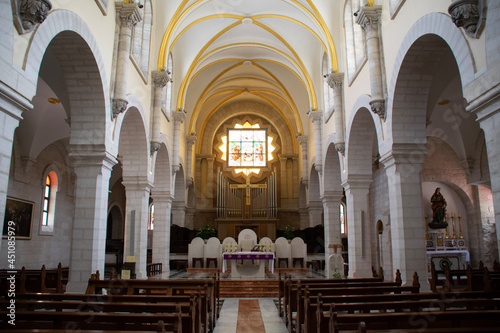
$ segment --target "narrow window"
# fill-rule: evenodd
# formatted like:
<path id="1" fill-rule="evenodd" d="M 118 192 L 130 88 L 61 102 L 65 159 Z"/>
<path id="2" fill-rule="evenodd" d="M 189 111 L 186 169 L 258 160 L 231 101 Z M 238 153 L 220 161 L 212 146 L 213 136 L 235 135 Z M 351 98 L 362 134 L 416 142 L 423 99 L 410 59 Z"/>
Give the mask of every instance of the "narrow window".
<path id="1" fill-rule="evenodd" d="M 43 201 L 42 222 L 42 226 L 48 226 L 49 208 L 50 201 L 51 187 L 51 181 L 50 176 L 47 175 L 45 182 L 44 195 Z"/>
<path id="2" fill-rule="evenodd" d="M 344 204 L 341 203 L 339 208 L 340 214 L 340 222 L 341 234 L 345 234 L 346 232 L 346 226 L 345 213 L 345 209 Z"/>
<path id="3" fill-rule="evenodd" d="M 148 230 L 154 230 L 154 203 L 150 205 L 149 218 L 148 226 Z"/>

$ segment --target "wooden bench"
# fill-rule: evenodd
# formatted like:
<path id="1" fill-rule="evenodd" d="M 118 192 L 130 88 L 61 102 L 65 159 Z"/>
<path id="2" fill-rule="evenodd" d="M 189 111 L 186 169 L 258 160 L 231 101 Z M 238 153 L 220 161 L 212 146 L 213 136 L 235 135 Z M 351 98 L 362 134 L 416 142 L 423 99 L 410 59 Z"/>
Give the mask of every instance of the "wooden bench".
<path id="1" fill-rule="evenodd" d="M 147 276 L 150 277 L 162 274 L 162 263 L 149 263 L 151 264 L 147 264 Z"/>
<path id="2" fill-rule="evenodd" d="M 55 330 L 78 331 L 79 329 L 88 330 L 150 331 L 158 331 L 159 327 L 158 323 L 163 321 L 163 329 L 167 332 L 183 333 L 182 315 L 179 304 L 178 309 L 175 313 L 126 313 L 78 311 L 42 311 L 16 310 L 16 317 L 15 326 L 9 327 L 9 331 L 13 332 L 18 329 L 42 329 Z M 3 309 L 0 313 L 3 317 L 8 314 Z"/>
<path id="3" fill-rule="evenodd" d="M 292 279 L 290 275 L 285 275 L 282 277 L 280 273 L 279 278 L 279 285 L 278 308 L 280 316 L 284 317 L 285 324 L 289 323 L 288 322 L 287 312 L 288 304 L 290 304 L 290 299 L 294 299 L 295 295 L 294 293 L 297 285 L 303 283 L 307 282 L 308 285 L 316 284 L 327 285 L 331 284 L 335 285 L 339 284 L 352 283 L 362 283 L 383 282 L 383 276 L 376 278 L 362 278 L 340 279 L 325 279 L 321 278 L 303 279 Z M 400 281 L 400 275 L 399 278 Z"/>
<path id="4" fill-rule="evenodd" d="M 363 295 L 387 293 L 392 293 L 396 294 L 405 293 L 418 293 L 420 287 L 418 281 L 418 277 L 415 272 L 413 286 L 401 286 L 400 274 L 397 274 L 396 282 L 385 282 L 381 281 L 371 282 L 347 282 L 349 279 L 326 285 L 320 282 L 311 284 L 306 280 L 302 283 L 298 283 L 288 288 L 289 294 L 288 296 L 289 302 L 286 306 L 286 324 L 291 332 L 294 328 L 296 332 L 300 332 L 302 326 L 306 320 L 306 298 L 312 296 L 316 296 L 321 293 L 327 295 Z"/>
<path id="5" fill-rule="evenodd" d="M 310 326 L 305 326 L 304 332 L 325 332 L 329 330 L 331 311 L 332 306 L 337 315 L 352 314 L 389 313 L 407 312 L 424 313 L 431 311 L 479 310 L 500 310 L 500 298 L 479 297 L 477 298 L 454 298 L 440 299 L 428 297 L 424 299 L 402 300 L 397 300 L 388 298 L 384 301 L 376 301 L 372 302 L 368 301 L 324 304 L 320 296 L 317 304 L 316 319 L 312 324 L 309 320 Z M 427 293 L 427 297 L 433 295 Z M 325 306 L 329 308 L 325 312 Z"/>
<path id="6" fill-rule="evenodd" d="M 130 279 L 100 280 L 98 274 L 89 279 L 86 294 L 97 294 L 102 293 L 102 290 L 106 290 L 108 294 L 116 295 L 118 294 L 129 295 L 198 295 L 201 297 L 202 309 L 202 322 L 204 327 L 212 331 L 218 316 L 219 290 L 219 278 L 216 274 L 210 279 L 173 279 L 157 280 L 153 279 L 143 280 Z"/>
<path id="7" fill-rule="evenodd" d="M 69 268 L 63 268 L 60 262 L 56 269 L 46 269 L 44 264 L 40 270 L 27 269 L 23 266 L 21 270 L 15 270 L 15 273 L 12 273 L 12 270 L 0 270 L 0 295 L 6 295 L 10 286 L 7 278 L 14 276 L 16 288 L 16 294 L 19 294 L 29 292 L 56 292 L 61 293 L 65 291 L 65 286 L 68 284 Z"/>
<path id="8" fill-rule="evenodd" d="M 364 327 L 374 330 L 377 332 L 396 329 L 402 332 L 408 332 L 412 330 L 426 333 L 428 329 L 443 329 L 439 332 L 452 332 L 456 329 L 461 329 L 468 328 L 468 332 L 475 332 L 482 331 L 483 327 L 487 329 L 494 328 L 498 330 L 500 323 L 500 310 L 463 310 L 441 311 L 408 312 L 388 313 L 350 314 L 338 314 L 335 310 L 335 306 L 331 305 L 329 324 L 328 330 L 317 331 L 323 333 L 327 332 L 334 333 L 356 331 L 359 327 L 361 322 L 365 323 Z"/>
<path id="9" fill-rule="evenodd" d="M 146 303 L 147 299 L 129 299 L 128 302 L 113 300 L 112 301 L 102 298 L 98 300 L 85 299 L 68 301 L 70 300 L 57 301 L 49 300 L 16 300 L 16 311 L 38 311 L 43 310 L 47 311 L 68 312 L 115 313 L 139 313 L 148 314 L 152 313 L 157 314 L 173 314 L 180 312 L 181 315 L 183 332 L 188 333 L 201 333 L 200 313 L 199 309 L 193 299 L 184 298 L 169 302 L 162 301 L 154 303 L 150 302 Z M 0 305 L 3 309 L 8 306 L 9 300 L 0 301 Z"/>

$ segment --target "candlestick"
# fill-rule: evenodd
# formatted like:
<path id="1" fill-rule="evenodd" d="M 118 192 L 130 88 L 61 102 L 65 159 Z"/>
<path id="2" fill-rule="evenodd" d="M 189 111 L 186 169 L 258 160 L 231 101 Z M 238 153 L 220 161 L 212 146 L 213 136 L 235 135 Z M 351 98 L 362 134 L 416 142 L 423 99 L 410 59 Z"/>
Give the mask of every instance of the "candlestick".
<path id="1" fill-rule="evenodd" d="M 424 221 L 426 229 L 426 234 L 425 239 L 428 240 L 430 239 L 430 236 L 428 232 L 428 222 L 427 224 L 428 216 L 426 212 L 424 216 Z"/>
<path id="2" fill-rule="evenodd" d="M 458 213 L 459 229 L 459 238 L 461 239 L 465 238 L 464 237 L 462 233 L 461 224 L 461 218 L 460 213 Z"/>
<path id="3" fill-rule="evenodd" d="M 451 213 L 452 225 L 452 230 L 453 234 L 452 238 L 455 239 L 457 238 L 457 236 L 455 232 L 454 222 L 454 218 L 453 213 Z"/>
<path id="4" fill-rule="evenodd" d="M 445 231 L 445 238 L 447 239 L 451 238 L 450 237 L 448 233 L 449 225 L 447 225 Z M 445 218 L 445 222 L 447 222 L 448 216 L 446 213 Z"/>

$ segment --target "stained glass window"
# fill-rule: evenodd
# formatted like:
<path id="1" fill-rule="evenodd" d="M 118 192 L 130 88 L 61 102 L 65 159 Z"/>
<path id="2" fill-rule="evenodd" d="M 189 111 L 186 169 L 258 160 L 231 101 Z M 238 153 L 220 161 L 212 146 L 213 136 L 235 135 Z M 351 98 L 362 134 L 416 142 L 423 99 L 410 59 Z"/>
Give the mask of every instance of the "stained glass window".
<path id="1" fill-rule="evenodd" d="M 228 129 L 228 144 L 227 159 L 229 167 L 242 167 L 249 168 L 267 167 L 267 129 Z"/>

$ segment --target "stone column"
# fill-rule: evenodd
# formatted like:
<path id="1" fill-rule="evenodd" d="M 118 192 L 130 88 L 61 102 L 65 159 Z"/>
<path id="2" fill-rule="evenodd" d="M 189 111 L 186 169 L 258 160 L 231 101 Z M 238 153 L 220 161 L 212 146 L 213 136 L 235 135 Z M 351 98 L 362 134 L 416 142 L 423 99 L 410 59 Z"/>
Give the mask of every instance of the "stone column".
<path id="1" fill-rule="evenodd" d="M 153 113 L 152 134 L 151 151 L 151 155 L 161 147 L 161 141 L 160 137 L 161 133 L 161 112 L 163 91 L 165 87 L 170 80 L 170 76 L 166 70 L 164 71 L 152 71 L 152 79 L 154 83 L 154 90 Z"/>
<path id="2" fill-rule="evenodd" d="M 469 97 L 468 100 L 472 100 L 466 110 L 477 114 L 477 120 L 481 128 L 484 132 L 487 149 L 488 162 L 490 175 L 491 187 L 494 205 L 495 223 L 498 248 L 500 254 L 500 131 L 498 130 L 500 126 L 500 85 L 497 84 L 493 89 L 485 90 L 487 92 L 475 98 Z M 486 84 L 491 84 L 491 81 L 486 83 L 483 87 L 487 87 Z M 475 82 L 469 85 L 474 86 Z M 479 81 L 477 86 L 481 86 Z"/>
<path id="3" fill-rule="evenodd" d="M 122 182 L 125 187 L 126 193 L 126 210 L 124 243 L 124 258 L 127 256 L 135 256 L 136 268 L 136 276 L 138 279 L 147 277 L 146 267 L 147 263 L 147 249 L 148 231 L 149 209 L 149 199 L 152 186 L 150 182 L 146 180 L 137 180 L 135 176 L 129 178 L 124 176 Z"/>
<path id="4" fill-rule="evenodd" d="M 426 150 L 424 144 L 409 144 L 393 146 L 393 151 L 383 155 L 380 160 L 384 165 L 388 179 L 391 228 L 393 270 L 399 269 L 404 284 L 411 285 L 414 272 L 418 274 L 422 292 L 431 289 L 427 281 L 427 259 L 426 255 L 425 226 L 423 222 L 422 196 L 420 174 Z"/>
<path id="5" fill-rule="evenodd" d="M 0 122 L 2 125 L 0 128 L 0 224 L 3 228 L 6 200 L 8 187 L 12 153 L 14 132 L 22 118 L 21 116 L 22 112 L 33 108 L 29 101 L 12 90 L 0 82 Z M 1 244 L 1 237 L 0 239 L 0 246 Z"/>
<path id="6" fill-rule="evenodd" d="M 117 56 L 115 83 L 113 101 L 113 114 L 115 117 L 120 113 L 126 110 L 128 103 L 126 95 L 127 95 L 127 85 L 128 65 L 130 61 L 130 56 L 132 33 L 133 26 L 142 20 L 141 12 L 137 3 L 117 3 L 116 8 L 117 16 L 119 20 L 119 38 Z"/>
<path id="7" fill-rule="evenodd" d="M 349 251 L 349 277 L 372 277 L 371 238 L 371 226 L 368 214 L 369 204 L 369 200 L 368 196 L 371 182 L 372 182 L 371 175 L 349 175 L 347 181 L 343 185 L 346 191 L 347 207 L 347 224 Z"/>
<path id="8" fill-rule="evenodd" d="M 118 162 L 114 157 L 103 151 L 88 151 L 72 145 L 70 154 L 76 175 L 75 206 L 71 247 L 69 282 L 66 291 L 75 292 L 85 292 L 90 275 L 98 270 L 104 275 L 108 200 L 109 180 L 113 166 Z"/>
<path id="9" fill-rule="evenodd" d="M 382 70 L 382 62 L 380 50 L 379 31 L 379 22 L 382 10 L 381 11 L 381 6 L 372 6 L 374 7 L 362 6 L 359 12 L 356 21 L 365 31 L 368 59 L 370 72 L 371 94 L 371 98 L 370 105 L 373 112 L 383 119 L 385 116 L 385 103 Z"/>
<path id="10" fill-rule="evenodd" d="M 315 144 L 316 152 L 315 169 L 321 174 L 322 172 L 322 137 L 323 139 L 322 132 L 322 126 L 323 116 L 322 112 L 316 111 L 310 111 L 308 114 L 311 120 L 314 124 L 315 136 Z"/>
<path id="11" fill-rule="evenodd" d="M 167 191 L 156 191 L 152 190 L 152 196 L 154 200 L 155 209 L 155 213 L 154 217 L 155 221 L 153 233 L 153 248 L 152 250 L 153 262 L 158 263 L 162 263 L 163 272 L 168 274 L 169 270 L 170 253 L 171 223 L 171 219 L 172 195 Z"/>
<path id="12" fill-rule="evenodd" d="M 192 170 L 192 160 L 193 146 L 195 143 L 197 138 L 196 134 L 193 133 L 192 135 L 188 135 L 186 138 L 186 187 L 190 187 L 193 183 Z"/>
<path id="13" fill-rule="evenodd" d="M 281 186 L 281 199 L 283 202 L 283 199 L 288 199 L 287 178 L 287 174 L 286 165 L 288 158 L 285 156 L 280 154 L 279 156 L 280 166 L 280 170 L 281 180 L 280 178 Z"/>
<path id="14" fill-rule="evenodd" d="M 327 277 L 331 277 L 333 272 L 330 272 L 328 263 L 330 255 L 336 252 L 341 254 L 342 248 L 340 220 L 340 208 L 341 200 L 343 196 L 343 192 L 339 191 L 328 191 L 322 196 L 322 200 L 324 213 L 324 224 L 325 246 L 325 268 Z M 343 274 L 343 271 L 339 273 Z"/>
<path id="15" fill-rule="evenodd" d="M 308 137 L 306 136 L 297 136 L 297 138 L 301 147 L 302 155 L 302 181 L 307 187 L 308 173 L 308 158 L 307 154 L 308 142 Z"/>
<path id="16" fill-rule="evenodd" d="M 322 201 L 311 201 L 308 206 L 309 218 L 309 227 L 313 227 L 317 225 L 321 225 L 323 221 L 322 222 L 323 206 L 321 202 Z"/>
<path id="17" fill-rule="evenodd" d="M 192 224 L 191 226 L 186 225 L 185 220 L 186 209 L 185 205 L 183 201 L 174 201 L 173 200 L 171 212 L 172 210 L 172 224 L 174 224 L 178 225 L 182 227 L 193 228 Z"/>
<path id="18" fill-rule="evenodd" d="M 172 169 L 174 173 L 180 170 L 179 154 L 180 148 L 179 146 L 180 142 L 180 130 L 182 124 L 186 118 L 186 114 L 183 108 L 180 111 L 174 112 L 172 114 L 174 125 L 173 148 L 173 156 Z"/>
<path id="19" fill-rule="evenodd" d="M 331 72 L 327 79 L 327 83 L 333 91 L 334 101 L 334 115 L 336 132 L 335 143 L 335 148 L 344 156 L 345 148 L 344 130 L 343 91 L 344 73 L 335 73 Z"/>

